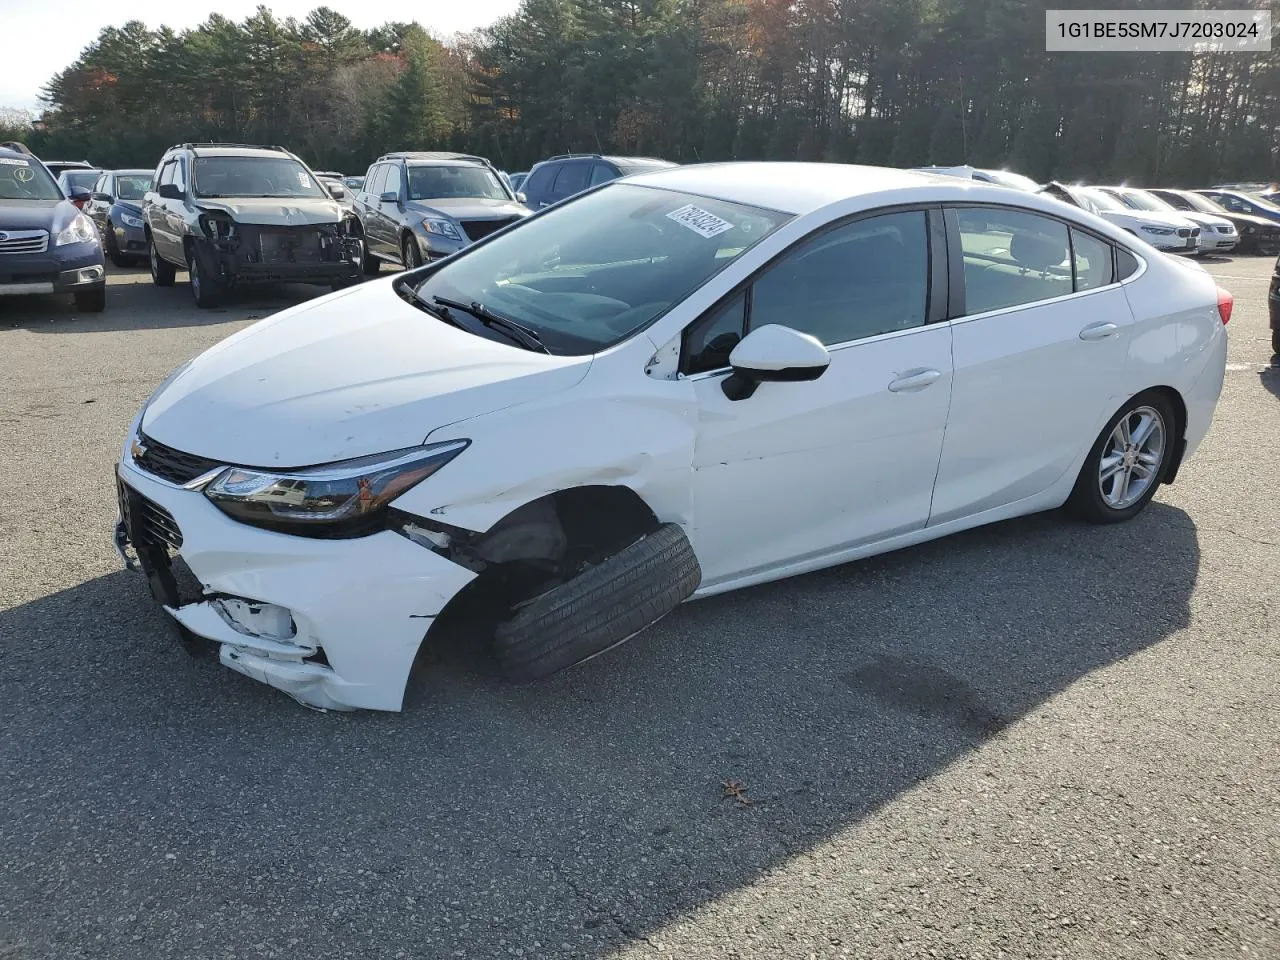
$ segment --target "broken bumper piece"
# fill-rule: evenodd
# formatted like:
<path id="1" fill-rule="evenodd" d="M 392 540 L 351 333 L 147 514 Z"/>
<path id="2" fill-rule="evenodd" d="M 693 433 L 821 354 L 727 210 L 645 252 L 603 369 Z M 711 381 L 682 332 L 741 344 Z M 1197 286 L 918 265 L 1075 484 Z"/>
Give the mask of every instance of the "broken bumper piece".
<path id="1" fill-rule="evenodd" d="M 240 524 L 221 513 L 198 491 L 184 489 L 141 472 L 126 457 L 118 464 L 124 525 L 116 541 L 127 561 L 132 550 L 166 611 L 185 629 L 218 645 L 221 664 L 282 691 L 309 706 L 324 710 L 375 709 L 400 711 L 412 662 L 435 615 L 475 574 L 392 531 L 349 540 L 318 540 L 277 533 Z"/>

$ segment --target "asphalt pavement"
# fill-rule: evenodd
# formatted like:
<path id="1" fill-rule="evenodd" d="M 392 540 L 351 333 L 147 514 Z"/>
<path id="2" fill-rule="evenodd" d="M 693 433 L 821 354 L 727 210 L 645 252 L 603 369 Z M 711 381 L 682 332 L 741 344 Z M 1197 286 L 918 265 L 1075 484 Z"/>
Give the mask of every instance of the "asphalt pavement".
<path id="1" fill-rule="evenodd" d="M 321 714 L 180 648 L 140 577 L 123 570 L 109 543 L 115 513 L 112 467 L 132 414 L 170 369 L 253 320 L 318 293 L 314 287 L 269 288 L 212 311 L 196 311 L 185 283 L 157 290 L 143 271 L 112 271 L 105 314 L 79 317 L 68 300 L 0 301 L 0 893 L 0 958 L 404 958 L 1280 957 L 1280 508 L 1280 368 L 1271 366 L 1265 300 L 1270 259 L 1217 258 L 1207 266 L 1236 297 L 1225 391 L 1204 446 L 1137 521 L 1102 529 L 1045 513 L 807 576 L 688 604 L 624 647 L 544 683 L 512 686 L 450 660 L 423 664 L 403 714 Z"/>

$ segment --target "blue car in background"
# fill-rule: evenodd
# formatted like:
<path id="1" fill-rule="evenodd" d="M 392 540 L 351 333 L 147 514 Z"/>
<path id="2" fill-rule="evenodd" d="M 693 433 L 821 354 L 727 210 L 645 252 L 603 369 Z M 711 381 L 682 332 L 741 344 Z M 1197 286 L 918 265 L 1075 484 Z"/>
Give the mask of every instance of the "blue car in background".
<path id="1" fill-rule="evenodd" d="M 1231 189 L 1214 188 L 1192 191 L 1207 197 L 1225 210 L 1233 213 L 1259 217 L 1276 222 L 1280 222 L 1280 206 L 1255 194 Z"/>
<path id="2" fill-rule="evenodd" d="M 101 172 L 93 186 L 91 196 L 83 211 L 95 222 L 102 237 L 107 256 L 114 265 L 121 267 L 147 261 L 148 249 L 141 209 L 142 200 L 154 176 L 152 169 L 126 169 Z"/>

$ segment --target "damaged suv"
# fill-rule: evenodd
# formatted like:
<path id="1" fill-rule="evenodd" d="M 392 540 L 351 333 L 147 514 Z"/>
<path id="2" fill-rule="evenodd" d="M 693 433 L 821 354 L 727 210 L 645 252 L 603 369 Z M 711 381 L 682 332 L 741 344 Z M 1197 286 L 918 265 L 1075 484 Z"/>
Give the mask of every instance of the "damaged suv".
<path id="1" fill-rule="evenodd" d="M 144 230 L 153 281 L 158 286 L 172 286 L 177 269 L 188 270 L 192 295 L 199 307 L 215 306 L 229 288 L 245 283 L 282 281 L 325 284 L 338 288 L 360 280 L 363 249 L 358 222 L 298 158 L 283 148 L 232 144 L 185 144 L 168 149 L 162 158 L 143 201 Z"/>
<path id="2" fill-rule="evenodd" d="M 1063 504 L 1091 522 L 1112 523 L 1136 517 L 1206 434 L 1223 381 L 1231 299 L 1200 266 L 1166 256 L 1105 220 L 1046 197 L 956 178 L 864 167 L 782 163 L 697 165 L 644 174 L 588 190 L 434 263 L 296 306 L 240 331 L 175 371 L 135 416 L 119 458 L 117 546 L 183 630 L 218 644 L 222 664 L 316 707 L 399 709 L 419 646 L 470 636 L 516 678 L 540 678 L 621 644 L 691 596 L 705 596 L 805 572 Z"/>

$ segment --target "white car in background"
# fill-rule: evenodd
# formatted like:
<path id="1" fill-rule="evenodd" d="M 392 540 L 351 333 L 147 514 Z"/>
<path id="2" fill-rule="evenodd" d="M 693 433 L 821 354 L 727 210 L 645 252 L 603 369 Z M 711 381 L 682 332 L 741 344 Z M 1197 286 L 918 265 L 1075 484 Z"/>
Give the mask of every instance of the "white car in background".
<path id="1" fill-rule="evenodd" d="M 1131 209 L 1148 213 L 1172 214 L 1192 222 L 1200 227 L 1200 252 L 1228 252 L 1236 247 L 1240 240 L 1236 227 L 1227 218 L 1192 210 L 1181 210 L 1160 197 L 1146 190 L 1122 186 L 1104 186 L 1095 188 L 1112 196 Z"/>
<path id="2" fill-rule="evenodd" d="M 1196 256 L 1200 251 L 1200 227 L 1183 216 L 1141 212 L 1130 208 L 1116 198 L 1098 188 L 1078 185 L 1067 185 L 1052 181 L 1040 191 L 1081 208 L 1110 222 L 1164 252 Z"/>
<path id="3" fill-rule="evenodd" d="M 675 167 L 600 185 L 437 262 L 295 306 L 236 333 L 172 373 L 134 418 L 118 463 L 118 548 L 185 633 L 217 644 L 223 664 L 318 708 L 399 710 L 418 648 L 461 608 L 490 614 L 491 629 L 458 618 L 514 678 L 540 678 L 619 645 L 684 601 L 771 581 L 1066 504 L 1080 518 L 1103 524 L 1133 519 L 1205 437 L 1223 382 L 1231 299 L 1200 266 L 1161 255 L 1114 224 L 1043 196 L 950 177 L 832 164 L 746 163 Z"/>

